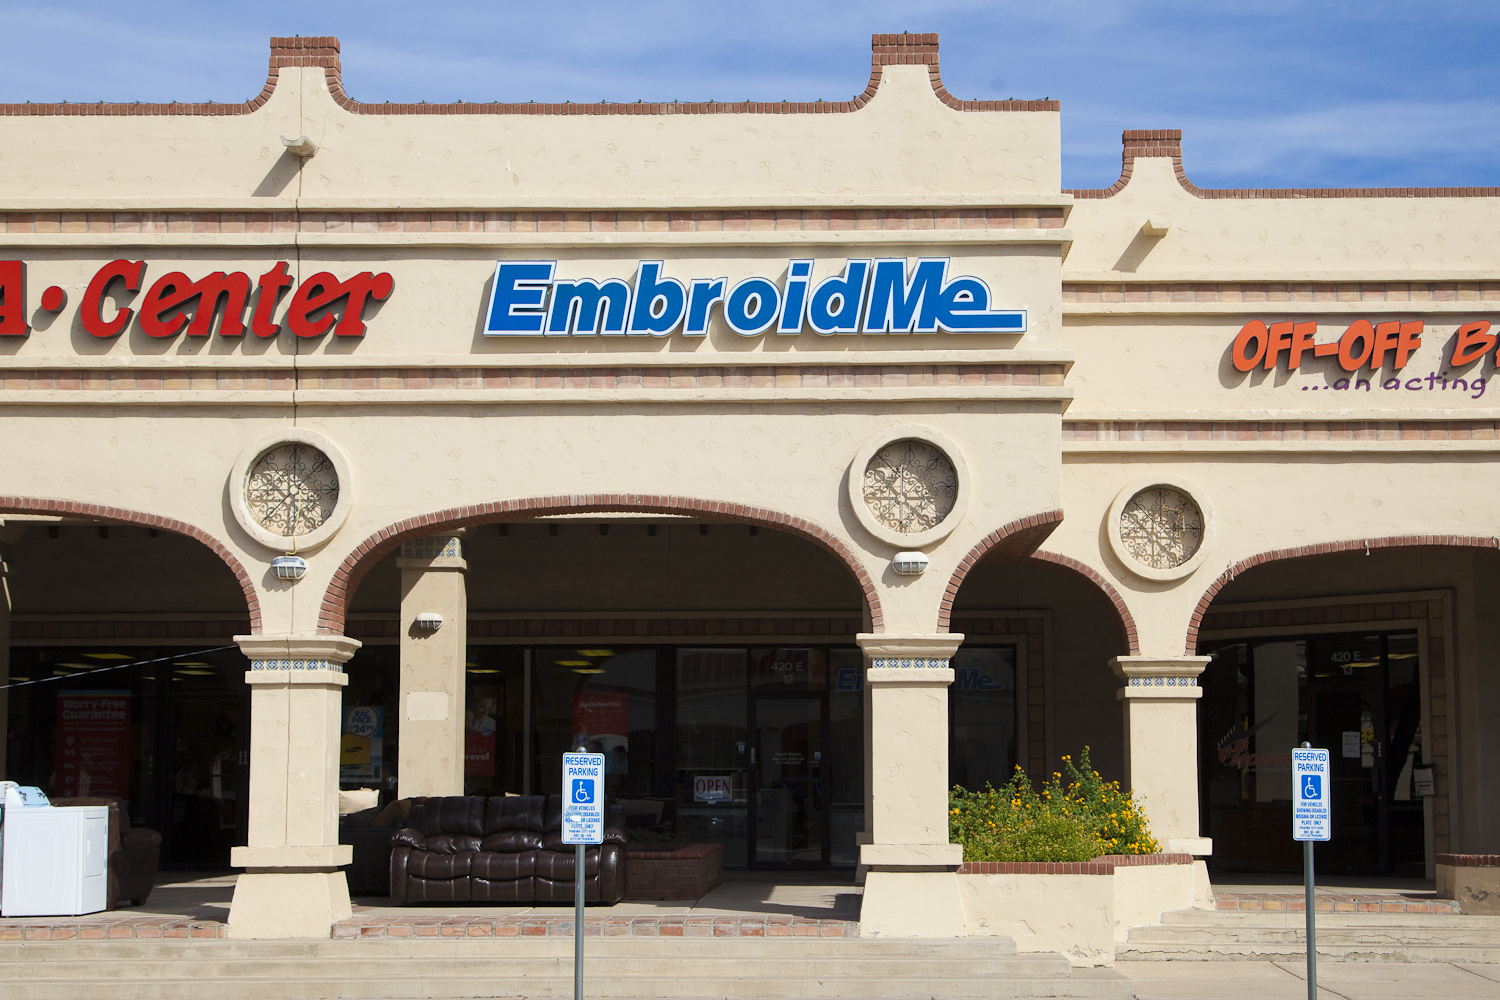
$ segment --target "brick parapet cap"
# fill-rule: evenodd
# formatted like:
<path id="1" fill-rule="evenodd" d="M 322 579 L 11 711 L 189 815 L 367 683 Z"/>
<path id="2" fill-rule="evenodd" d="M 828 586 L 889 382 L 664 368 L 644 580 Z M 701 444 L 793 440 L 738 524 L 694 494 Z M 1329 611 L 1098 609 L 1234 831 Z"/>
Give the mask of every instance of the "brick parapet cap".
<path id="1" fill-rule="evenodd" d="M 1453 867 L 1474 868 L 1495 868 L 1500 867 L 1500 854 L 1468 854 L 1440 853 L 1436 856 L 1436 864 Z"/>
<path id="2" fill-rule="evenodd" d="M 1138 158 L 1170 158 L 1178 184 L 1192 196 L 1205 200 L 1250 199 L 1400 198 L 1457 197 L 1500 197 L 1500 187 L 1399 188 L 1291 188 L 1269 189 L 1207 189 L 1198 187 L 1186 175 L 1182 159 L 1182 129 L 1139 129 L 1122 131 L 1122 166 L 1120 178 L 1109 187 L 1101 189 L 1068 189 L 1063 192 L 1081 200 L 1098 200 L 1110 198 L 1124 189 L 1129 183 L 1133 174 L 1134 161 Z"/>
<path id="3" fill-rule="evenodd" d="M 318 67 L 339 69 L 340 42 L 336 37 L 328 36 L 298 37 L 271 37 L 270 42 L 270 69 L 295 67 Z"/>
<path id="4" fill-rule="evenodd" d="M 262 107 L 273 94 L 281 68 L 324 68 L 330 94 L 343 109 L 353 114 L 384 115 L 522 114 L 529 115 L 794 114 L 848 113 L 860 110 L 873 98 L 881 79 L 881 68 L 888 65 L 927 65 L 935 97 L 954 110 L 990 112 L 1027 111 L 1059 111 L 1057 100 L 958 100 L 943 87 L 938 71 L 938 35 L 934 33 L 886 33 L 872 35 L 871 75 L 865 91 L 846 101 L 686 102 L 654 103 L 643 102 L 555 103 L 520 102 L 364 103 L 350 99 L 342 84 L 339 40 L 334 36 L 271 37 L 268 79 L 261 93 L 248 101 L 228 104 L 213 102 L 184 104 L 96 103 L 0 104 L 0 115 L 245 115 Z"/>
<path id="5" fill-rule="evenodd" d="M 1155 130 L 1125 130 L 1122 134 L 1123 154 L 1127 159 L 1133 157 L 1180 157 L 1182 133 L 1180 129 L 1157 129 Z"/>

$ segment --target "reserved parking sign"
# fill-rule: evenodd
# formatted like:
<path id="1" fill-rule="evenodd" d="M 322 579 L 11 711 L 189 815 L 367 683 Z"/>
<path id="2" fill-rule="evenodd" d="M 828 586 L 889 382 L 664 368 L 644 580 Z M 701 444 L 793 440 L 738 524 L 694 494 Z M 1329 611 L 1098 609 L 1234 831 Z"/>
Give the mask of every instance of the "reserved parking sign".
<path id="1" fill-rule="evenodd" d="M 1293 827 L 1294 841 L 1330 841 L 1331 820 L 1330 757 L 1328 749 L 1308 748 L 1296 748 L 1292 750 L 1293 806 Z"/>
<path id="2" fill-rule="evenodd" d="M 596 845 L 602 843 L 604 826 L 603 804 L 605 755 L 596 753 L 568 753 L 563 756 L 562 788 L 564 799 L 562 813 L 562 842 L 571 845 Z"/>

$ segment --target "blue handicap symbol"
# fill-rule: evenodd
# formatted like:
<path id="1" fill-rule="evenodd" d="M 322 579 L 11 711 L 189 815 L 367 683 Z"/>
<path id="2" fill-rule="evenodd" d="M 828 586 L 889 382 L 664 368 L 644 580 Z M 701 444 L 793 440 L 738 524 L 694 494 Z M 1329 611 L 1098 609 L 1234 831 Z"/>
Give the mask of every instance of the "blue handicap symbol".
<path id="1" fill-rule="evenodd" d="M 1301 788 L 1303 799 L 1321 799 L 1322 776 L 1317 774 L 1308 774 L 1303 776 L 1303 782 Z"/>
<path id="2" fill-rule="evenodd" d="M 588 804 L 594 802 L 594 782 L 584 778 L 573 778 L 571 802 L 579 804 Z"/>

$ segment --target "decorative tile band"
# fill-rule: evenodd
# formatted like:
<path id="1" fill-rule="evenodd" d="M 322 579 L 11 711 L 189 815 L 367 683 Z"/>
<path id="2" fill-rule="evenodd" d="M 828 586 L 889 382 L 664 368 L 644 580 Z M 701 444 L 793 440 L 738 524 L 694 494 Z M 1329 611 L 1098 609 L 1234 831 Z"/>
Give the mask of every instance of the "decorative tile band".
<path id="1" fill-rule="evenodd" d="M 401 557 L 406 558 L 420 559 L 441 557 L 460 558 L 462 553 L 460 537 L 439 535 L 402 542 Z"/>
<path id="2" fill-rule="evenodd" d="M 1173 676 L 1131 676 L 1128 680 L 1128 687 L 1145 687 L 1149 686 L 1158 687 L 1164 686 L 1175 687 L 1198 687 L 1198 678 L 1194 676 Z"/>
<path id="3" fill-rule="evenodd" d="M 562 389 L 567 390 L 628 389 L 865 388 L 971 386 L 1062 386 L 1065 372 L 1061 365 L 976 364 L 944 365 L 671 366 L 544 368 L 443 368 L 237 369 L 0 369 L 0 390 L 96 391 L 187 390 L 237 391 Z"/>
<path id="4" fill-rule="evenodd" d="M 1500 281 L 1420 282 L 1283 282 L 1065 283 L 1062 287 L 1062 301 L 1067 303 L 1230 302 L 1260 303 L 1273 302 L 1417 302 L 1500 301 Z"/>
<path id="5" fill-rule="evenodd" d="M 251 671 L 288 671 L 329 670 L 342 671 L 342 665 L 325 659 L 276 659 L 272 660 L 251 660 Z"/>
<path id="6" fill-rule="evenodd" d="M 231 212 L 0 212 L 0 233 L 101 234 L 212 234 L 335 233 L 339 234 L 450 233 L 649 233 L 698 232 L 1055 229 L 1065 224 L 1062 207 L 981 207 L 977 208 L 805 209 L 735 209 L 712 211 L 623 211 Z"/>
<path id="7" fill-rule="evenodd" d="M 885 668 L 906 668 L 945 669 L 949 667 L 951 661 L 947 658 L 872 658 L 871 667 L 876 669 Z"/>
<path id="8" fill-rule="evenodd" d="M 1062 428 L 1062 442 L 1160 441 L 1213 442 L 1318 441 L 1413 441 L 1500 440 L 1500 420 L 1383 421 L 1064 421 Z"/>

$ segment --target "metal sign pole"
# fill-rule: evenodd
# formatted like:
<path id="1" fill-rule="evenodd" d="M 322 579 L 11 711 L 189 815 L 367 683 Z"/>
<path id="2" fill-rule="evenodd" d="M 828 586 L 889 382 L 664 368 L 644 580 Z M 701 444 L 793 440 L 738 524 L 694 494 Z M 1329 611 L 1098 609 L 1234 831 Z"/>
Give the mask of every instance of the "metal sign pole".
<path id="1" fill-rule="evenodd" d="M 586 856 L 587 845 L 602 845 L 604 838 L 604 808 L 603 793 L 605 760 L 603 754 L 587 752 L 586 747 L 579 747 L 578 752 L 563 754 L 562 782 L 563 800 L 561 823 L 563 843 L 575 845 L 574 1000 L 583 1000 L 583 949 L 585 932 Z"/>
<path id="2" fill-rule="evenodd" d="M 585 899 L 585 878 L 586 846 L 581 843 L 575 846 L 575 938 L 574 959 L 575 963 L 574 984 L 574 1000 L 583 1000 L 583 958 Z M 587 753 L 587 746 L 578 746 L 577 753 Z"/>
<path id="3" fill-rule="evenodd" d="M 1317 1000 L 1314 842 L 1320 840 L 1328 840 L 1331 835 L 1330 785 L 1331 772 L 1328 750 L 1311 748 L 1310 742 L 1302 742 L 1300 750 L 1293 750 L 1293 820 L 1294 838 L 1304 843 L 1305 939 L 1307 995 L 1310 1000 Z"/>
<path id="4" fill-rule="evenodd" d="M 574 1000 L 583 1000 L 583 959 L 585 896 L 585 884 L 584 877 L 586 857 L 586 847 L 580 844 L 575 847 L 575 951 Z"/>
<path id="5" fill-rule="evenodd" d="M 1308 1000 L 1316 1000 L 1317 990 L 1316 960 L 1315 909 L 1314 841 L 1304 841 L 1306 953 Z"/>

